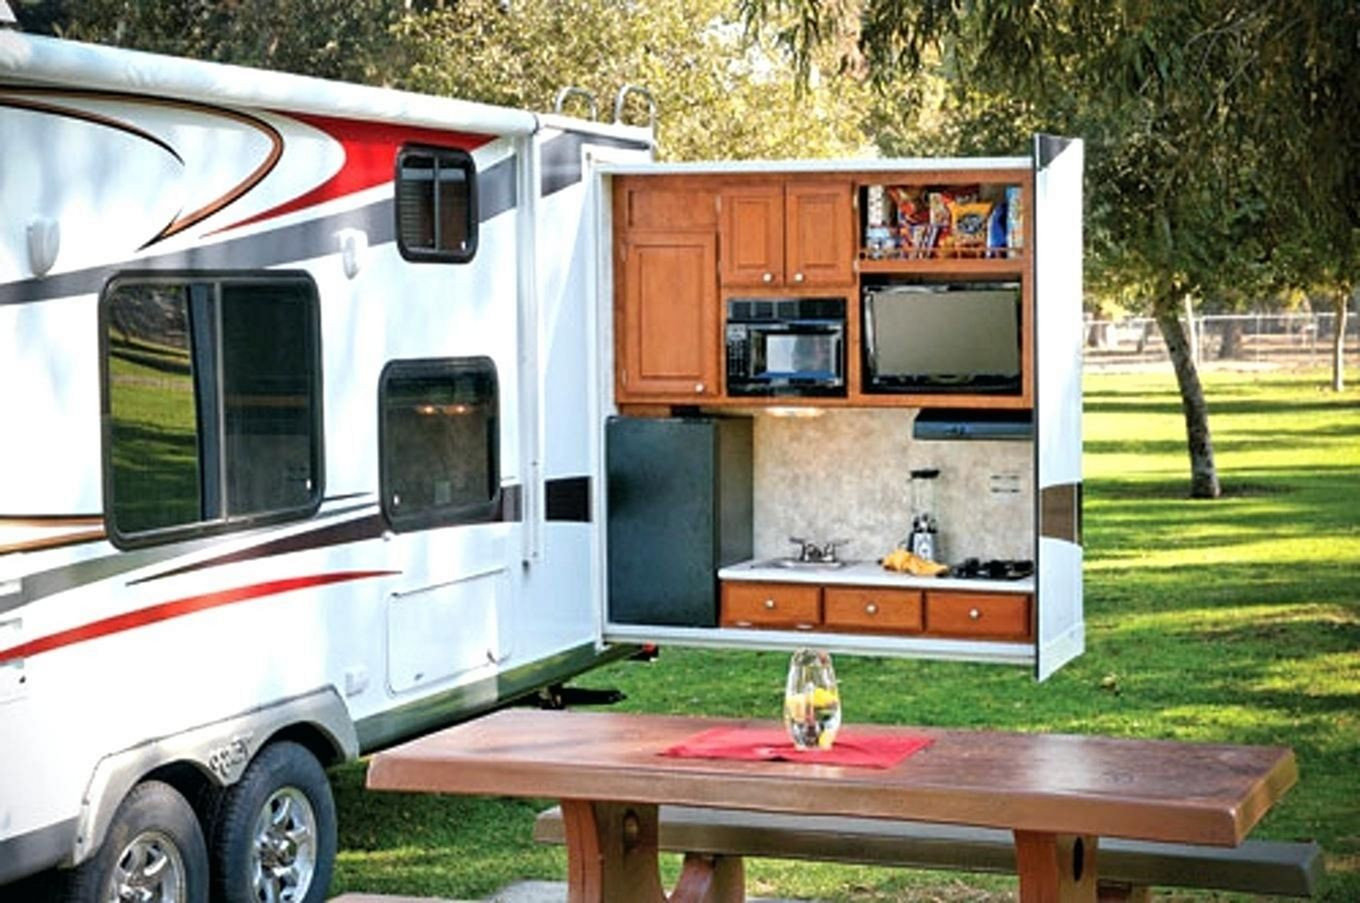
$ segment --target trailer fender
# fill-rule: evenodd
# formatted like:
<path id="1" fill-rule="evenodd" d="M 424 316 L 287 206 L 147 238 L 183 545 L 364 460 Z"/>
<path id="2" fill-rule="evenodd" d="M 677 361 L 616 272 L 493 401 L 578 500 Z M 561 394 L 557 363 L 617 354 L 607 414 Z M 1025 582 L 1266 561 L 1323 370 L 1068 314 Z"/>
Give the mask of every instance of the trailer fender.
<path id="1" fill-rule="evenodd" d="M 355 759 L 360 751 L 354 724 L 338 692 L 330 686 L 168 736 L 154 739 L 102 758 L 95 767 L 84 794 L 70 857 L 61 864 L 69 866 L 78 865 L 94 853 L 102 843 L 114 813 L 123 797 L 146 775 L 165 766 L 180 763 L 192 765 L 214 784 L 222 787 L 238 781 L 250 761 L 269 740 L 291 727 L 306 726 L 316 730 L 335 751 L 335 761 Z"/>

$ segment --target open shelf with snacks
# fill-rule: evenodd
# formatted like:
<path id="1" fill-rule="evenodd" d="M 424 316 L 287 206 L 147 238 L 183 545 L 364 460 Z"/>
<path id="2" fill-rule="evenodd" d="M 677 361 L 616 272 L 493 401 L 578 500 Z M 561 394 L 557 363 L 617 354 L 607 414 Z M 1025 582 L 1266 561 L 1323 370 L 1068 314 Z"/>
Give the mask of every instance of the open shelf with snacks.
<path id="1" fill-rule="evenodd" d="M 857 265 L 860 273 L 927 273 L 936 272 L 1008 275 L 1020 273 L 1027 266 L 1028 230 L 1026 221 L 1029 174 L 1001 172 L 950 174 L 946 182 L 940 173 L 930 173 L 884 174 L 881 181 L 857 183 L 857 206 L 860 212 L 857 237 Z"/>

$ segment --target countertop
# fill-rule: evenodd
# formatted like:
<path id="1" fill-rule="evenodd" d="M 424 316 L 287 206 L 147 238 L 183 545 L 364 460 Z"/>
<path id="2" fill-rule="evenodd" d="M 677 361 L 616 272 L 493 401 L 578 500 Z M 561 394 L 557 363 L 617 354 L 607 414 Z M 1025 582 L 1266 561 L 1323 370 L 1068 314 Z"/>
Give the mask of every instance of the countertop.
<path id="1" fill-rule="evenodd" d="M 742 562 L 722 568 L 718 572 L 719 580 L 818 584 L 983 592 L 1032 593 L 1036 590 L 1033 576 L 1017 580 L 962 579 L 945 577 L 920 577 L 888 571 L 875 561 L 850 562 L 841 567 L 809 567 L 805 568 L 783 567 L 773 564 L 774 559 L 767 558 Z"/>

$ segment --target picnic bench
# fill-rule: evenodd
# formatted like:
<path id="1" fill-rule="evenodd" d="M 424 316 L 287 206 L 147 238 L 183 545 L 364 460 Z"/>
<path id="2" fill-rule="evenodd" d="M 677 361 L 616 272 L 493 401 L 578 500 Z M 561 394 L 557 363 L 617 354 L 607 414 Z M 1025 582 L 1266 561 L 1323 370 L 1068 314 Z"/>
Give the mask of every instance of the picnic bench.
<path id="1" fill-rule="evenodd" d="M 1010 830 L 932 823 L 663 805 L 659 809 L 658 848 L 665 851 L 713 856 L 797 859 L 880 866 L 1011 874 L 1016 872 L 1015 844 Z M 1153 886 L 1206 889 L 1299 897 L 1313 896 L 1322 872 L 1322 852 L 1317 843 L 1250 840 L 1231 848 L 1138 841 L 1101 837 L 1099 841 L 1099 900 L 1143 900 Z M 561 808 L 555 806 L 537 815 L 532 837 L 540 843 L 564 844 L 566 840 Z"/>

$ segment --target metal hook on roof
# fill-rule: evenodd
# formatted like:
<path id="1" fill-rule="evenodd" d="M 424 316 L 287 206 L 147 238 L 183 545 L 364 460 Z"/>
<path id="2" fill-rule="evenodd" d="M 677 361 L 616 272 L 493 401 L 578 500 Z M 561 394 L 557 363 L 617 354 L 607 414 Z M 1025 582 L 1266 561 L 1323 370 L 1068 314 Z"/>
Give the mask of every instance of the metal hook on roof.
<path id="1" fill-rule="evenodd" d="M 652 94 L 644 87 L 632 84 L 624 84 L 619 90 L 616 96 L 614 110 L 614 120 L 616 124 L 622 123 L 622 115 L 627 96 L 631 93 L 640 94 L 644 99 L 648 108 L 648 119 L 647 126 L 654 129 L 656 117 L 656 105 Z"/>
<path id="2" fill-rule="evenodd" d="M 588 106 L 590 120 L 598 120 L 598 107 L 597 100 L 594 94 L 586 89 L 574 86 L 567 86 L 559 90 L 554 101 L 554 113 L 562 114 L 566 101 L 572 96 L 584 98 Z"/>

